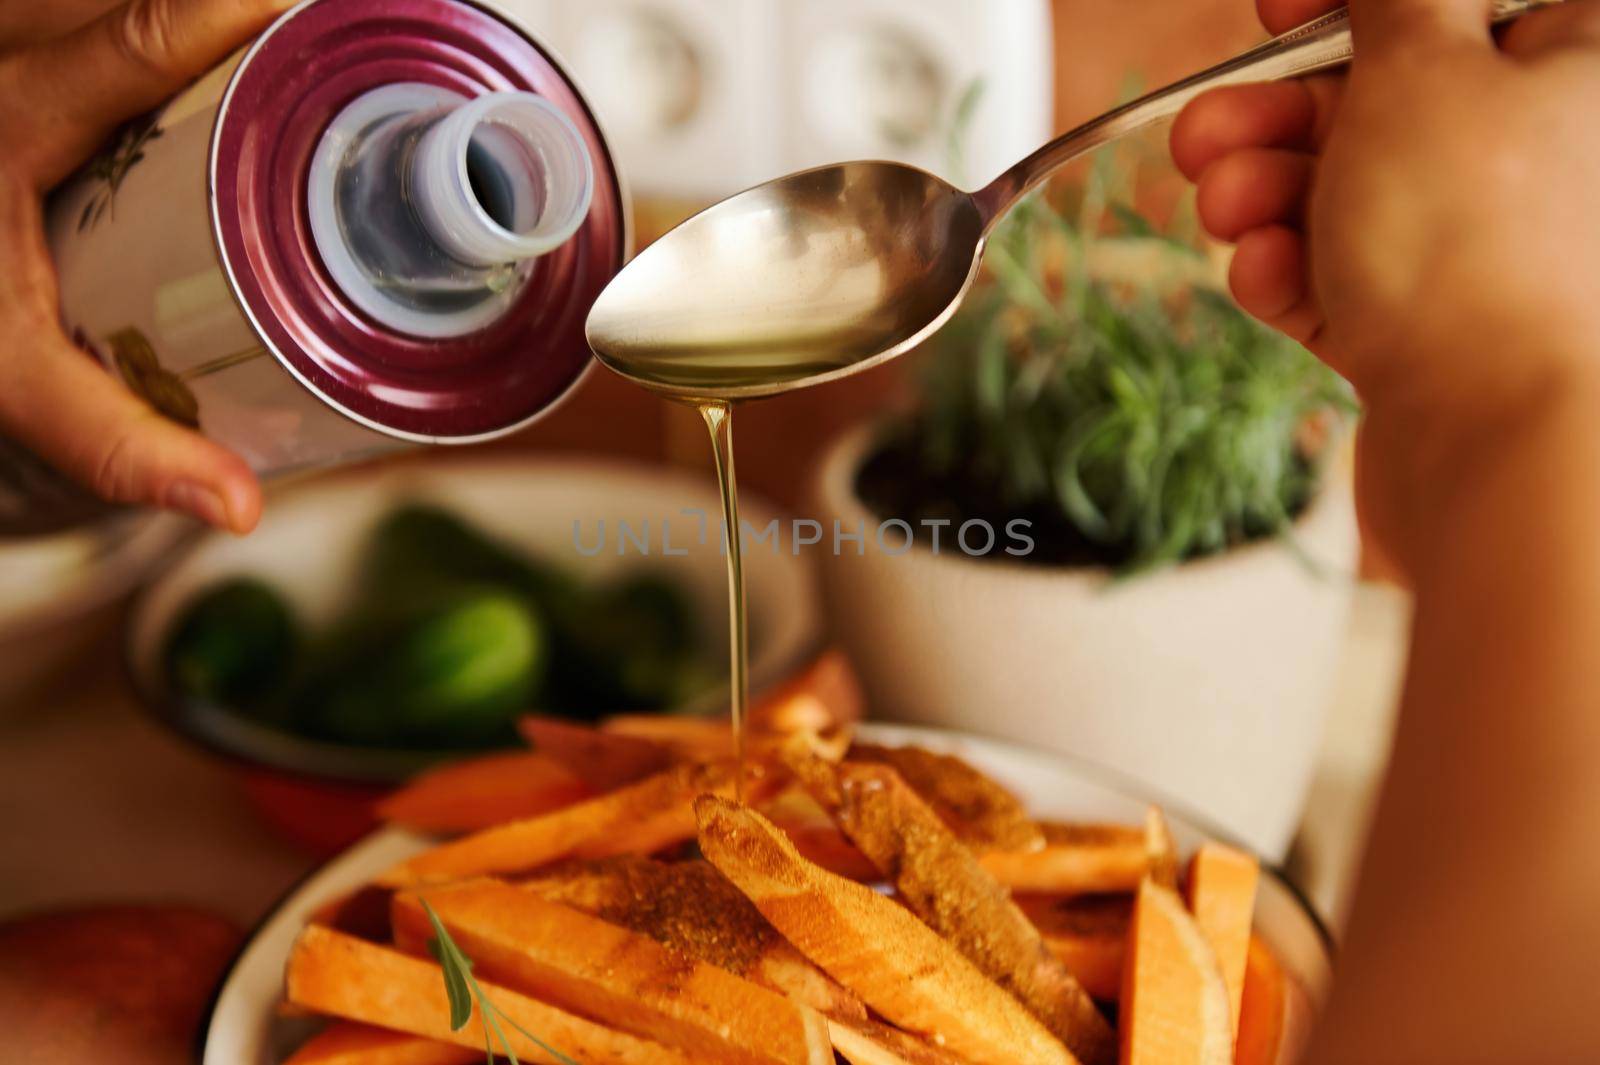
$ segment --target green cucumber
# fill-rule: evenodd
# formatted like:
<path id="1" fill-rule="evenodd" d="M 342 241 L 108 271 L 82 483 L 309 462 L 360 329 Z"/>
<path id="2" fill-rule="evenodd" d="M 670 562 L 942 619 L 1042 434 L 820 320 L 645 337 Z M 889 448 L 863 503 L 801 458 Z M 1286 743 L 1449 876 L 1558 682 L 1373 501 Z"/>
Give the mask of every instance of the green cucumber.
<path id="1" fill-rule="evenodd" d="M 469 748 L 495 745 L 513 738 L 515 717 L 531 708 L 547 667 L 547 639 L 539 618 L 521 596 L 491 587 L 430 590 L 406 603 L 391 602 L 348 619 L 318 653 L 295 711 L 299 727 L 322 738 L 347 743 L 407 747 Z"/>
<path id="2" fill-rule="evenodd" d="M 165 671 L 172 690 L 182 698 L 245 709 L 266 704 L 287 682 L 300 642 L 299 626 L 288 604 L 277 592 L 258 580 L 237 579 L 215 586 L 204 593 L 188 607 L 170 633 L 164 652 Z"/>

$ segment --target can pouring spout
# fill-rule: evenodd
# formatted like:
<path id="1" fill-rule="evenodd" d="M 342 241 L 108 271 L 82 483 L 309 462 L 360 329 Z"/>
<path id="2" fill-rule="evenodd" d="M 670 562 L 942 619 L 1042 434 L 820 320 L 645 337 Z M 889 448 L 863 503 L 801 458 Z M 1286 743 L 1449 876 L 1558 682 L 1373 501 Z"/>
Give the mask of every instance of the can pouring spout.
<path id="1" fill-rule="evenodd" d="M 414 202 L 425 228 L 453 255 L 470 264 L 490 266 L 527 260 L 544 254 L 568 241 L 582 224 L 592 201 L 595 178 L 586 145 L 566 115 L 531 93 L 507 92 L 486 95 L 449 113 L 430 128 L 418 144 L 412 167 Z"/>
<path id="2" fill-rule="evenodd" d="M 308 205 L 313 239 L 329 273 L 351 303 L 386 326 L 422 337 L 457 337 L 486 327 L 511 307 L 535 260 L 568 242 L 585 222 L 594 196 L 595 175 L 588 145 L 567 116 L 537 94 L 499 91 L 468 101 L 436 87 L 405 83 L 376 89 L 355 100 L 330 125 L 314 158 L 309 176 Z"/>

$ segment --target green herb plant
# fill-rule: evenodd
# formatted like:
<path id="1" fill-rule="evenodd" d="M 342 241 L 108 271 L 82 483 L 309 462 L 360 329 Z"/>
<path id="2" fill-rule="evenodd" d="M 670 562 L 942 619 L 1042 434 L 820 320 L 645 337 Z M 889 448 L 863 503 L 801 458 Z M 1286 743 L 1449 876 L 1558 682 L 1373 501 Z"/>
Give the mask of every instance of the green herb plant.
<path id="1" fill-rule="evenodd" d="M 937 340 L 925 368 L 920 409 L 895 435 L 919 482 L 979 486 L 974 495 L 1023 512 L 1049 514 L 1125 576 L 1227 549 L 1249 540 L 1283 534 L 1314 494 L 1328 447 L 1313 440 L 1354 407 L 1349 388 L 1301 347 L 1250 318 L 1221 293 L 1220 269 L 1196 238 L 1192 203 L 1185 203 L 1165 232 L 1123 203 L 1138 170 L 1126 151 L 1102 153 L 1077 197 L 1035 195 L 1000 224 L 987 253 L 987 278 Z M 962 499 L 940 500 L 960 516 Z"/>
<path id="2" fill-rule="evenodd" d="M 452 1031 L 459 1031 L 471 1021 L 475 1003 L 483 1025 L 487 1063 L 494 1065 L 494 1040 L 498 1041 L 510 1065 L 520 1065 L 501 1022 L 522 1035 L 562 1065 L 580 1065 L 575 1060 L 553 1048 L 500 1011 L 485 994 L 473 974 L 473 963 L 454 941 L 433 909 L 424 900 L 422 905 L 434 932 L 426 947 L 441 966 L 448 1003 Z"/>

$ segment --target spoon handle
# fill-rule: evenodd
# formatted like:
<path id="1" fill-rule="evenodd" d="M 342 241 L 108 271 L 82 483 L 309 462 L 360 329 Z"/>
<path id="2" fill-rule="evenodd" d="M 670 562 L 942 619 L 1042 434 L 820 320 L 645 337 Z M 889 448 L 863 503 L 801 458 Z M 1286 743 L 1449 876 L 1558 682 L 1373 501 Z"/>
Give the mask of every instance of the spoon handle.
<path id="1" fill-rule="evenodd" d="M 1354 54 L 1348 11 L 1342 8 L 1288 32 L 1223 63 L 1132 102 L 1091 121 L 1053 141 L 1010 169 L 974 196 L 989 229 L 1015 204 L 1064 166 L 1102 146 L 1177 114 L 1193 99 L 1212 88 L 1229 85 L 1291 79 L 1346 65 Z M 1562 0 L 1493 0 L 1491 15 L 1495 24 L 1511 21 L 1532 9 Z"/>

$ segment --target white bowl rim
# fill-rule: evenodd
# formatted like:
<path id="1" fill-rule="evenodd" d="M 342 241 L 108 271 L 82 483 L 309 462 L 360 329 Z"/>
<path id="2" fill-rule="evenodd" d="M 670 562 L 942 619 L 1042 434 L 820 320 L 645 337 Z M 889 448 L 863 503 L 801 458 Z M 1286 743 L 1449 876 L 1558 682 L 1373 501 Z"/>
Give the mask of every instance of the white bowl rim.
<path id="1" fill-rule="evenodd" d="M 199 529 L 193 521 L 177 514 L 159 513 L 119 515 L 118 519 L 126 522 L 125 532 L 111 538 L 103 550 L 96 553 L 88 565 L 66 573 L 66 585 L 45 599 L 30 603 L 25 609 L 0 617 L 0 648 L 9 642 L 25 640 L 90 614 L 125 597 L 167 566 Z M 23 541 L 25 545 L 47 543 L 97 535 L 101 530 L 91 527 Z"/>

